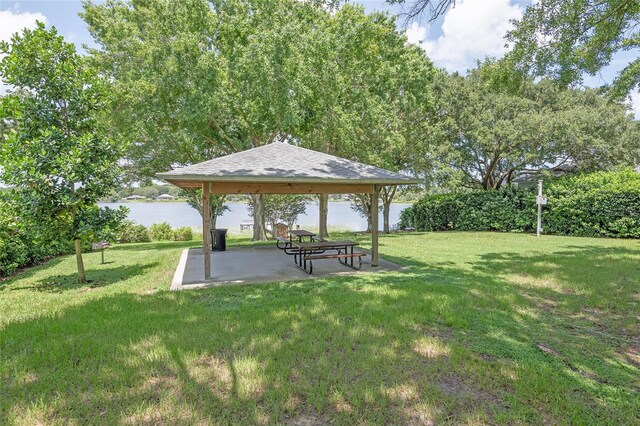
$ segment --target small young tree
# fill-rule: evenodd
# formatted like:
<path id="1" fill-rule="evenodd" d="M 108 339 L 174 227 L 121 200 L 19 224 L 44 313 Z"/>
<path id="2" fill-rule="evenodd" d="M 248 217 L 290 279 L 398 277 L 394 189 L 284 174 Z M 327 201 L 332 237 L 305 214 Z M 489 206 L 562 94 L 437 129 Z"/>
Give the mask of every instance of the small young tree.
<path id="1" fill-rule="evenodd" d="M 372 231 L 372 212 L 373 214 L 372 195 L 370 194 L 354 194 L 354 196 L 351 200 L 351 206 L 352 210 L 356 212 L 361 216 L 367 219 L 367 227 L 366 232 L 369 233 Z M 378 206 L 378 211 L 379 213 L 380 206 Z"/>
<path id="2" fill-rule="evenodd" d="M 307 198 L 305 196 L 292 194 L 272 195 L 263 196 L 263 216 L 265 220 L 271 227 L 272 236 L 275 237 L 275 226 L 280 221 L 285 222 L 290 230 L 297 220 L 298 216 L 304 214 L 306 211 Z M 255 209 L 254 204 L 250 202 L 248 205 L 250 216 L 254 216 Z"/>
<path id="3" fill-rule="evenodd" d="M 89 69 L 77 53 L 73 44 L 65 42 L 53 27 L 48 31 L 42 22 L 33 30 L 26 29 L 20 34 L 13 34 L 10 43 L 0 42 L 0 53 L 5 55 L 0 64 L 0 79 L 14 88 L 0 102 L 0 120 L 3 124 L 0 148 L 0 182 L 12 188 L 9 198 L 25 217 L 29 216 L 60 235 L 74 241 L 79 282 L 86 282 L 80 239 L 99 234 L 96 228 L 105 228 L 121 219 L 125 212 L 96 208 L 96 202 L 118 184 L 117 162 L 122 153 L 120 145 L 103 133 L 97 123 L 97 116 L 107 99 L 106 82 Z"/>
<path id="4" fill-rule="evenodd" d="M 211 229 L 216 229 L 217 219 L 220 216 L 231 209 L 225 204 L 226 195 L 218 195 L 212 194 L 210 197 L 210 205 L 209 212 L 210 210 Z M 185 191 L 188 195 L 187 202 L 190 206 L 198 211 L 201 216 L 203 215 L 202 191 L 199 189 L 190 189 Z"/>

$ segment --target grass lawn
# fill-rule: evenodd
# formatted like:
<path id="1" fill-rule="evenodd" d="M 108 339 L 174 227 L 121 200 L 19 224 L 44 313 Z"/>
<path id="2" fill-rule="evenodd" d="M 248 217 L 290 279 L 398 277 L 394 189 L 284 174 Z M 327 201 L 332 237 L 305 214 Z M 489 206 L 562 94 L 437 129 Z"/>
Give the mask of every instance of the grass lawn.
<path id="1" fill-rule="evenodd" d="M 381 251 L 386 258 L 410 266 L 406 271 L 386 274 L 361 274 L 329 279 L 175 292 L 167 291 L 180 251 L 190 243 L 156 243 L 117 246 L 105 254 L 110 263 L 100 266 L 98 253 L 88 254 L 85 260 L 92 286 L 74 284 L 74 258 L 58 258 L 0 284 L 0 423 L 130 424 L 153 423 L 283 424 L 352 423 L 377 424 L 483 423 L 636 424 L 640 423 L 640 242 L 488 233 L 431 233 L 382 236 Z"/>

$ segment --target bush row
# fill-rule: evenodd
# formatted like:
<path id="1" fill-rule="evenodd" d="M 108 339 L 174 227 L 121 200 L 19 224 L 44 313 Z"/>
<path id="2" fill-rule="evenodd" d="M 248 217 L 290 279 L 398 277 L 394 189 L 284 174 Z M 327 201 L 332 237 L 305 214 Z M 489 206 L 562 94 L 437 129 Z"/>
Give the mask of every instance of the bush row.
<path id="1" fill-rule="evenodd" d="M 193 239 L 193 230 L 189 227 L 182 227 L 174 229 L 166 222 L 152 225 L 148 228 L 127 219 L 123 224 L 120 229 L 116 234 L 116 241 L 119 243 L 127 243 L 148 242 L 152 240 L 159 241 L 189 241 Z"/>
<path id="2" fill-rule="evenodd" d="M 0 277 L 10 276 L 18 269 L 36 264 L 56 255 L 74 253 L 73 242 L 61 239 L 60 235 L 54 234 L 51 230 L 41 229 L 35 224 L 28 224 L 20 223 L 8 210 L 4 205 L 0 203 Z M 148 242 L 152 240 L 162 240 L 189 241 L 193 239 L 193 233 L 191 228 L 185 227 L 174 229 L 167 223 L 153 225 L 148 228 L 130 221 L 125 221 L 122 227 L 116 232 L 115 241 L 119 243 Z M 83 241 L 83 249 L 88 250 L 92 241 Z"/>
<path id="3" fill-rule="evenodd" d="M 542 219 L 544 232 L 550 234 L 599 237 L 640 238 L 640 174 L 630 170 L 603 172 L 559 178 L 545 185 L 545 194 L 548 198 L 548 204 L 544 207 Z M 479 231 L 534 232 L 536 224 L 536 188 L 523 189 L 508 188 L 494 191 L 479 191 L 427 196 L 401 213 L 400 226 L 413 227 L 422 231 L 442 231 L 446 230 Z"/>
<path id="4" fill-rule="evenodd" d="M 6 206 L 0 203 L 0 277 L 11 275 L 19 268 L 32 265 L 59 254 L 73 252 L 72 242 L 67 241 L 60 241 L 47 233 L 47 230 L 41 229 L 33 225 L 27 226 L 18 222 Z"/>

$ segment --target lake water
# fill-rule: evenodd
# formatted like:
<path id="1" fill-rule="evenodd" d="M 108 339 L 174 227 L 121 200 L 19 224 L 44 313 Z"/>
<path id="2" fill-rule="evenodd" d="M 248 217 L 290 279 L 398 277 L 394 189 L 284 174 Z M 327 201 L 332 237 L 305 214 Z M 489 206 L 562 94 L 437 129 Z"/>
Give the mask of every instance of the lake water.
<path id="1" fill-rule="evenodd" d="M 188 226 L 193 227 L 202 227 L 202 219 L 198 212 L 185 202 L 134 202 L 132 203 L 100 203 L 100 206 L 115 208 L 122 205 L 129 209 L 129 219 L 146 226 L 156 223 L 167 222 L 174 227 Z M 349 202 L 329 202 L 328 213 L 328 227 L 347 230 L 358 231 L 366 229 L 366 220 L 353 210 Z M 252 219 L 248 212 L 247 203 L 227 203 L 230 209 L 217 219 L 217 228 L 228 228 L 232 231 L 239 231 L 240 222 L 251 221 Z M 318 228 L 319 210 L 317 203 L 308 203 L 305 215 L 299 215 L 298 223 L 301 227 Z M 390 212 L 390 225 L 396 224 L 399 220 L 400 212 L 412 204 L 392 204 Z M 382 214 L 380 214 L 379 222 L 382 229 Z"/>

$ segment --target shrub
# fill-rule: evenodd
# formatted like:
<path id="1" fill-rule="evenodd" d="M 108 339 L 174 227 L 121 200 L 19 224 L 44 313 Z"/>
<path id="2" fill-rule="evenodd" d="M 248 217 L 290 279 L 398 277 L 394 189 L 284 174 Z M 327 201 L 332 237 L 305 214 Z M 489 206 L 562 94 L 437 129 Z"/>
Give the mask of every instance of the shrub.
<path id="1" fill-rule="evenodd" d="M 119 243 L 129 243 L 150 242 L 149 232 L 147 230 L 147 228 L 130 220 L 126 220 L 122 225 L 116 234 L 116 241 Z"/>
<path id="2" fill-rule="evenodd" d="M 628 169 L 623 171 L 613 172 L 599 172 L 586 175 L 573 176 L 562 179 L 550 184 L 547 190 L 550 208 L 545 210 L 543 217 L 543 226 L 547 232 L 565 235 L 598 236 L 632 238 L 640 238 L 640 174 Z"/>
<path id="3" fill-rule="evenodd" d="M 0 230 L 0 276 L 6 276 L 11 274 L 18 268 L 29 263 L 29 249 L 24 240 L 23 236 L 3 226 Z"/>
<path id="4" fill-rule="evenodd" d="M 19 268 L 29 266 L 56 255 L 70 251 L 69 241 L 62 239 L 49 230 L 38 226 L 38 224 L 20 222 L 6 205 L 0 202 L 0 277 L 11 275 Z"/>
<path id="5" fill-rule="evenodd" d="M 191 241 L 193 238 L 193 232 L 191 228 L 192 227 L 182 227 L 175 229 L 173 232 L 173 240 L 178 241 Z"/>
<path id="6" fill-rule="evenodd" d="M 157 240 L 161 241 L 166 240 L 173 240 L 174 234 L 171 225 L 166 222 L 155 224 L 151 225 L 149 229 L 149 235 L 152 240 Z"/>
<path id="7" fill-rule="evenodd" d="M 601 172 L 560 178 L 548 183 L 545 190 L 549 204 L 543 209 L 543 226 L 545 233 L 566 235 L 640 238 L 640 175 L 632 170 Z M 521 189 L 508 188 L 499 190 L 435 195 L 425 197 L 401 213 L 400 226 L 413 227 L 421 231 L 434 231 L 455 230 L 476 231 L 531 232 L 535 230 L 536 216 L 536 189 Z"/>

